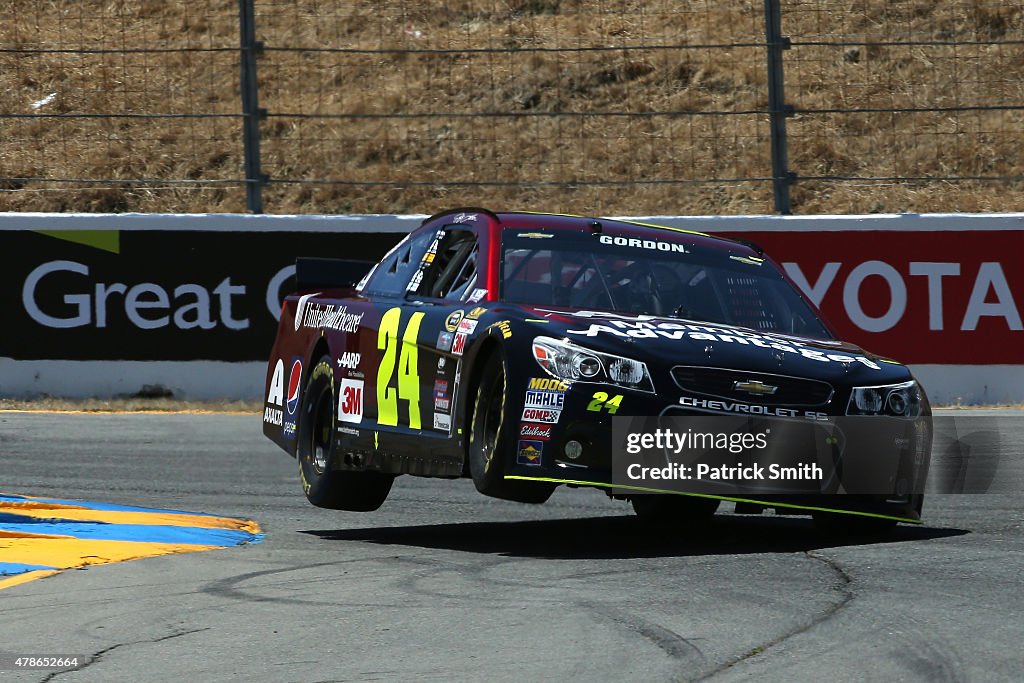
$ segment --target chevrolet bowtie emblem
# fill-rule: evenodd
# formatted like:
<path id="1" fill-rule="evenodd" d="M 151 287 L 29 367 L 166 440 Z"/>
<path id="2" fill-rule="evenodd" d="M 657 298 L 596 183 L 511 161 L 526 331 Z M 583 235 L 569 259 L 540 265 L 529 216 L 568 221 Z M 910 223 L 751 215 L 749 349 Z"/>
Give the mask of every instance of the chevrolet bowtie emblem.
<path id="1" fill-rule="evenodd" d="M 753 380 L 746 381 L 737 381 L 733 383 L 733 391 L 743 391 L 751 394 L 762 395 L 773 395 L 777 390 L 778 386 L 769 385 L 759 381 Z"/>

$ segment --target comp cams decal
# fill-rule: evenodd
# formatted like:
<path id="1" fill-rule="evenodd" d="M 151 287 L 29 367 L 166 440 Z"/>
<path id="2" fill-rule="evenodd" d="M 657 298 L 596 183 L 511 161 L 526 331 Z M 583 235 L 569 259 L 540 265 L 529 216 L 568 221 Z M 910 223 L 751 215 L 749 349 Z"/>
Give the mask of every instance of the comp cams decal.
<path id="1" fill-rule="evenodd" d="M 522 422 L 534 422 L 548 424 L 555 424 L 559 421 L 561 410 L 552 409 L 524 408 L 522 415 Z"/>

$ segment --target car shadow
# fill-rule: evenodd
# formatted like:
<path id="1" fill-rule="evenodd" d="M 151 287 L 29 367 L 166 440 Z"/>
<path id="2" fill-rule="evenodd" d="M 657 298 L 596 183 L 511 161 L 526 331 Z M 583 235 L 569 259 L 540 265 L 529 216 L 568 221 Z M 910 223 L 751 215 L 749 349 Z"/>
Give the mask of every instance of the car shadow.
<path id="1" fill-rule="evenodd" d="M 767 517 L 717 515 L 710 521 L 697 528 L 678 525 L 655 528 L 632 516 L 607 516 L 573 519 L 503 522 L 476 522 L 329 530 L 301 531 L 328 541 L 353 541 L 542 559 L 614 559 L 799 552 L 872 543 L 895 543 L 930 540 L 968 534 L 969 530 L 902 525 L 883 536 L 841 536 L 817 531 L 809 519 L 777 516 Z"/>

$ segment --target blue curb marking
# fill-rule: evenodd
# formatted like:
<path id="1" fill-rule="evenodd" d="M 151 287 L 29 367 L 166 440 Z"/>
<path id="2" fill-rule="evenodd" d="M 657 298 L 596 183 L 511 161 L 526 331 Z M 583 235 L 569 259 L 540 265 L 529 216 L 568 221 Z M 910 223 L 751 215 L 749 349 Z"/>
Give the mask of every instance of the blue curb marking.
<path id="1" fill-rule="evenodd" d="M 239 530 L 177 526 L 128 524 L 82 521 L 56 521 L 52 519 L 40 519 L 12 514 L 0 513 L 0 528 L 8 532 L 66 536 L 90 540 L 147 542 L 154 543 L 232 546 L 261 540 L 262 535 Z"/>
<path id="2" fill-rule="evenodd" d="M 224 516 L 211 513 L 195 512 L 169 509 L 151 508 L 105 503 L 73 500 L 30 497 L 0 493 L 0 502 L 23 502 L 56 504 L 101 511 L 143 512 L 150 513 L 185 514 L 199 516 L 220 517 Z"/>
<path id="3" fill-rule="evenodd" d="M 0 577 L 12 576 L 27 572 L 41 570 L 56 570 L 60 568 L 55 567 L 8 562 L 0 562 Z"/>

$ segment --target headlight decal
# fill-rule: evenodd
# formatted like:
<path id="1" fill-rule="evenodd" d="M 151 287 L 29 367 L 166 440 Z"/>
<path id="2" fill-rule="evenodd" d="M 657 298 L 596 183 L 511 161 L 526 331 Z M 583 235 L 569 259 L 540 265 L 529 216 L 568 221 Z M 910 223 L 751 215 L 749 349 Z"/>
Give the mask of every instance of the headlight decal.
<path id="1" fill-rule="evenodd" d="M 907 382 L 889 385 L 853 387 L 846 413 L 848 415 L 880 415 L 912 418 L 920 416 L 922 408 L 922 394 L 916 381 L 912 380 Z"/>
<path id="2" fill-rule="evenodd" d="M 602 383 L 645 392 L 654 393 L 654 385 L 646 364 L 638 360 L 596 351 L 570 342 L 549 337 L 539 336 L 533 339 L 532 347 L 535 361 L 551 376 L 567 382 Z"/>

